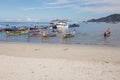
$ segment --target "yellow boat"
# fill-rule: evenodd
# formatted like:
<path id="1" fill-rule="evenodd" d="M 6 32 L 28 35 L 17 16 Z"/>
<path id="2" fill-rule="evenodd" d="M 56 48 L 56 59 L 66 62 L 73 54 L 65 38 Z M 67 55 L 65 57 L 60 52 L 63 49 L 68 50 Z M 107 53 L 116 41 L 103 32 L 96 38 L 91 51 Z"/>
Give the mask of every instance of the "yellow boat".
<path id="1" fill-rule="evenodd" d="M 26 35 L 28 31 L 6 31 L 7 36 L 15 36 Z"/>

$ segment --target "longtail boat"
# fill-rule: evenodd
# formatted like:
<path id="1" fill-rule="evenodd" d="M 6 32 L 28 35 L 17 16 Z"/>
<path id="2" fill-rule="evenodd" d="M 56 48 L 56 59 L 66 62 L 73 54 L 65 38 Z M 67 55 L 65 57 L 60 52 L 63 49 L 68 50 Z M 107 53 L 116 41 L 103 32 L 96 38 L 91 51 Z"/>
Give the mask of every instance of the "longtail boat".
<path id="1" fill-rule="evenodd" d="M 44 32 L 42 32 L 41 35 L 43 37 L 55 37 L 56 35 L 56 33 L 47 33 L 47 34 Z"/>
<path id="2" fill-rule="evenodd" d="M 75 36 L 75 32 L 71 32 L 73 33 L 65 33 L 67 34 L 63 33 L 62 34 L 62 38 L 70 38 Z"/>
<path id="3" fill-rule="evenodd" d="M 26 35 L 28 31 L 6 31 L 7 36 L 15 36 Z"/>
<path id="4" fill-rule="evenodd" d="M 28 37 L 37 37 L 41 36 L 40 32 L 28 32 Z"/>

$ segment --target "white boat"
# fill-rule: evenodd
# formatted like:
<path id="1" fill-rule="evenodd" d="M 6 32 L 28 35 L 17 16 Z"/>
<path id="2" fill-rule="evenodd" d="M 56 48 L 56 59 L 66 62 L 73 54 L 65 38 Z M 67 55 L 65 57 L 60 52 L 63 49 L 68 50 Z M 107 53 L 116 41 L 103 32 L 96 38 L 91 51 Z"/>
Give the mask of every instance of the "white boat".
<path id="1" fill-rule="evenodd" d="M 52 23 L 53 21 L 56 26 L 58 31 L 61 32 L 64 30 L 68 29 L 68 27 L 69 27 L 67 22 L 69 21 L 67 20 L 60 20 L 56 19 L 58 20 L 52 20 Z"/>
<path id="2" fill-rule="evenodd" d="M 61 32 L 68 29 L 68 24 L 66 23 L 60 22 L 56 24 L 58 31 Z"/>
<path id="3" fill-rule="evenodd" d="M 68 38 L 76 36 L 75 35 L 75 30 L 73 31 L 69 31 L 69 29 L 68 20 L 53 20 L 53 22 L 56 22 L 56 26 L 59 32 L 61 32 L 61 37 L 64 38 Z"/>

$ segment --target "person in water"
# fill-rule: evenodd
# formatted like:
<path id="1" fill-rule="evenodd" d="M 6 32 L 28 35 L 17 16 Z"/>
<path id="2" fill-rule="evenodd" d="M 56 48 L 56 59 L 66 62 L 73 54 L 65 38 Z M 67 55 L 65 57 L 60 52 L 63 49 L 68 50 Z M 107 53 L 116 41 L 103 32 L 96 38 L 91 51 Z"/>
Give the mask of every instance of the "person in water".
<path id="1" fill-rule="evenodd" d="M 104 34 L 105 38 L 107 36 L 110 36 L 110 32 L 111 34 L 109 26 L 106 30 L 106 32 Z"/>

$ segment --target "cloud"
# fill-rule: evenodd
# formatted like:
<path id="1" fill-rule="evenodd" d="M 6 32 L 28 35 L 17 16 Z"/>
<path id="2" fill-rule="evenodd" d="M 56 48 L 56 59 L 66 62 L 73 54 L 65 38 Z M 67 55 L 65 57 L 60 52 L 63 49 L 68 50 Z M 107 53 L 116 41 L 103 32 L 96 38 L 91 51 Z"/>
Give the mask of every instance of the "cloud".
<path id="1" fill-rule="evenodd" d="M 13 21 L 20 22 L 39 22 L 41 20 L 38 18 L 33 18 L 27 17 L 29 18 L 22 18 L 10 19 L 6 18 L 8 19 L 4 19 L 4 21 L 11 22 L 15 22 Z"/>
<path id="2" fill-rule="evenodd" d="M 73 5 L 65 5 L 61 6 L 49 6 L 45 8 L 53 8 L 51 9 L 58 8 L 70 8 L 75 6 Z"/>
<path id="3" fill-rule="evenodd" d="M 37 8 L 22 8 L 20 9 L 26 11 L 31 10 L 35 10 Z"/>
<path id="4" fill-rule="evenodd" d="M 85 2 L 81 4 L 85 6 L 78 6 L 78 5 L 74 7 L 76 10 L 81 12 L 81 11 L 95 13 L 99 14 L 104 13 L 102 14 L 107 13 L 111 13 L 109 14 L 114 13 L 120 13 L 120 9 L 119 11 L 120 7 L 120 4 L 119 6 L 120 2 L 120 1 L 114 0 L 115 1 L 111 0 L 107 1 L 109 0 L 98 1 L 96 0 L 91 0 L 91 2 Z M 88 0 L 86 0 L 86 1 L 87 1 Z M 93 3 L 93 1 L 94 1 L 94 2 Z"/>
<path id="5" fill-rule="evenodd" d="M 54 0 L 50 2 L 47 2 L 41 6 L 37 7 L 23 8 L 22 9 L 22 10 L 27 11 L 33 10 L 46 9 L 52 9 L 59 8 L 57 9 L 64 8 L 70 8 L 76 10 L 76 12 L 86 12 L 101 13 L 107 13 L 112 12 L 110 13 L 115 12 L 120 12 L 119 10 L 120 8 L 120 1 L 116 0 Z"/>
<path id="6" fill-rule="evenodd" d="M 39 7 L 27 8 L 21 8 L 21 10 L 26 11 L 36 10 L 47 9 L 55 9 L 59 8 L 57 9 L 64 8 L 70 8 L 75 6 L 73 5 L 65 5 L 61 6 L 51 6 Z"/>
<path id="7" fill-rule="evenodd" d="M 27 11 L 35 10 L 44 9 L 41 7 L 28 7 L 26 8 L 20 8 L 20 10 Z"/>
<path id="8" fill-rule="evenodd" d="M 76 12 L 80 12 L 78 13 L 83 12 L 88 12 L 100 14 L 103 13 L 103 14 L 106 13 L 111 13 L 116 12 L 114 13 L 119 13 L 120 12 L 119 8 L 120 10 L 120 1 L 116 0 L 56 0 L 56 1 L 48 3 L 47 2 L 47 6 L 50 6 L 52 8 L 64 8 L 64 7 L 68 8 L 66 7 L 76 10 Z"/>
<path id="9" fill-rule="evenodd" d="M 71 2 L 70 0 L 56 0 L 56 1 L 48 3 L 48 4 L 52 5 L 63 4 Z M 73 2 L 75 0 L 71 1 Z"/>
<path id="10" fill-rule="evenodd" d="M 21 8 L 19 9 L 26 11 L 36 10 L 43 9 L 51 9 L 60 8 L 58 9 L 63 8 L 67 8 L 74 7 L 74 5 L 69 3 L 73 3 L 77 1 L 72 0 L 74 1 L 70 0 L 57 0 L 53 2 L 49 2 L 41 6 L 37 7 L 33 7 Z"/>
<path id="11" fill-rule="evenodd" d="M 26 22 L 37 22 L 41 20 L 38 18 L 31 18 L 29 17 L 23 20 Z"/>

